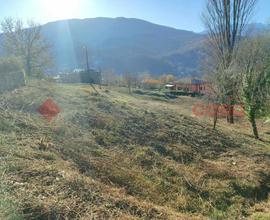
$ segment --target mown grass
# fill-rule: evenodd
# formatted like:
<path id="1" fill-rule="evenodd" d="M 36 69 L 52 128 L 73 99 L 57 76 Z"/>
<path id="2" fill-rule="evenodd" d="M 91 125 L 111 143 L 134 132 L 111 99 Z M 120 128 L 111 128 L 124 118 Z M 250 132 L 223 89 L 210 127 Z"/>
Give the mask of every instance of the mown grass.
<path id="1" fill-rule="evenodd" d="M 100 95 L 95 94 L 88 85 L 57 85 L 52 83 L 36 82 L 15 92 L 6 94 L 1 97 L 0 125 L 1 135 L 8 148 L 1 148 L 1 153 L 9 157 L 8 164 L 9 168 L 4 178 L 9 184 L 18 204 L 18 211 L 23 213 L 26 219 L 148 219 L 236 219 L 264 215 L 264 209 L 260 211 L 260 207 L 266 207 L 270 190 L 269 185 L 270 167 L 267 134 L 263 135 L 265 142 L 255 141 L 241 130 L 236 128 L 228 129 L 221 123 L 218 131 L 213 131 L 208 121 L 191 117 L 188 108 L 196 99 L 182 97 L 176 100 L 155 100 L 151 96 L 129 95 L 124 92 L 106 88 L 99 90 Z M 52 97 L 62 110 L 61 114 L 50 124 L 39 115 L 36 110 L 47 97 Z M 257 206 L 257 211 L 253 209 Z"/>
<path id="2" fill-rule="evenodd" d="M 2 137 L 0 134 L 0 150 L 1 154 L 0 159 L 0 219 L 14 220 L 18 220 L 23 218 L 18 208 L 18 204 L 14 195 L 6 180 L 6 172 L 11 168 L 7 166 L 7 162 L 10 158 L 10 156 L 9 155 L 4 153 L 3 149 L 6 147 Z"/>

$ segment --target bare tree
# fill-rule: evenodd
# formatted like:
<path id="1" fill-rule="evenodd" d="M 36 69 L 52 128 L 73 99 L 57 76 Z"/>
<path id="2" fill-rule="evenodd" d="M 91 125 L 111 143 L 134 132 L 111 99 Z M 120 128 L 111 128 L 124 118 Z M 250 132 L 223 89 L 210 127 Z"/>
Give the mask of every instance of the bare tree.
<path id="1" fill-rule="evenodd" d="M 221 75 L 219 80 L 222 80 L 221 89 L 226 97 L 228 109 L 228 115 L 227 119 L 229 123 L 234 123 L 234 104 L 236 100 L 238 88 L 237 89 L 238 81 L 237 83 L 238 77 L 234 76 L 234 71 L 231 71 L 234 64 L 236 55 L 238 50 L 238 46 L 246 26 L 251 16 L 257 1 L 258 0 L 208 0 L 205 12 L 203 14 L 203 20 L 208 31 L 209 38 L 209 42 L 211 46 L 213 56 L 216 60 L 216 70 L 218 70 L 217 74 Z"/>
<path id="2" fill-rule="evenodd" d="M 104 84 L 108 86 L 112 85 L 114 82 L 114 75 L 113 71 L 108 70 L 104 70 L 102 73 L 102 79 Z"/>
<path id="3" fill-rule="evenodd" d="M 32 21 L 28 21 L 26 27 L 23 22 L 23 21 L 18 19 L 6 18 L 1 23 L 1 28 L 3 32 L 4 40 L 3 48 L 7 55 L 19 57 L 22 61 L 27 75 L 31 77 L 32 76 L 37 76 L 37 74 L 42 72 L 48 67 L 52 65 L 52 61 L 49 50 L 50 50 L 50 46 L 44 39 L 41 33 L 41 26 L 37 24 Z"/>
<path id="4" fill-rule="evenodd" d="M 219 110 L 222 105 L 221 103 L 223 102 L 224 92 L 221 90 L 219 89 L 223 88 L 216 83 L 219 82 L 217 78 L 215 78 L 219 75 L 215 72 L 208 72 L 208 74 L 206 78 L 207 80 L 211 85 L 208 92 L 205 96 L 206 102 L 211 105 L 212 105 L 213 115 L 212 113 L 213 119 L 213 128 L 215 131 L 218 120 L 218 116 Z"/>
<path id="5" fill-rule="evenodd" d="M 243 43 L 238 57 L 238 61 L 242 77 L 242 92 L 241 97 L 244 104 L 246 114 L 251 124 L 254 136 L 257 140 L 259 137 L 259 135 L 256 122 L 256 118 L 260 117 L 265 116 L 269 113 L 270 87 L 270 38 L 261 37 L 257 37 L 257 38 L 246 40 Z"/>
<path id="6" fill-rule="evenodd" d="M 129 94 L 131 94 L 131 89 L 132 85 L 134 82 L 134 76 L 130 73 L 126 73 L 125 75 L 124 73 L 123 79 L 128 88 Z"/>
<path id="7" fill-rule="evenodd" d="M 171 82 L 173 82 L 175 80 L 175 76 L 171 74 L 163 74 L 163 75 L 159 77 L 161 78 L 159 78 L 161 82 L 161 83 L 165 84 Z"/>
<path id="8" fill-rule="evenodd" d="M 220 111 L 222 111 L 222 115 L 224 115 L 224 109 L 227 117 L 227 121 L 229 121 L 229 112 L 234 105 L 239 103 L 240 99 L 239 98 L 239 91 L 241 87 L 241 76 L 237 67 L 236 61 L 232 62 L 230 66 L 226 69 L 219 65 L 218 58 L 213 56 L 210 51 L 208 59 L 204 64 L 205 64 L 203 69 L 206 74 L 205 79 L 209 84 L 207 88 L 207 92 L 204 97 L 208 103 L 212 106 L 214 122 L 214 129 L 215 129 Z M 233 90 L 234 98 L 233 102 L 228 95 L 228 91 L 227 84 L 223 83 L 229 80 L 227 76 L 230 76 L 230 79 L 233 83 Z"/>

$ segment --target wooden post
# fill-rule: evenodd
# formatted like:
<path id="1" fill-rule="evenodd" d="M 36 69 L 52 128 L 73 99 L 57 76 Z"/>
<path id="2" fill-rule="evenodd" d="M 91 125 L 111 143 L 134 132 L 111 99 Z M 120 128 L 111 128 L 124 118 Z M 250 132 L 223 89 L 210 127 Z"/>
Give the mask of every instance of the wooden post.
<path id="1" fill-rule="evenodd" d="M 85 46 L 84 45 L 85 50 L 86 60 L 87 74 L 90 75 L 90 68 L 89 63 L 88 48 Z M 99 93 L 91 82 L 90 81 L 90 85 L 94 90 L 98 95 Z"/>

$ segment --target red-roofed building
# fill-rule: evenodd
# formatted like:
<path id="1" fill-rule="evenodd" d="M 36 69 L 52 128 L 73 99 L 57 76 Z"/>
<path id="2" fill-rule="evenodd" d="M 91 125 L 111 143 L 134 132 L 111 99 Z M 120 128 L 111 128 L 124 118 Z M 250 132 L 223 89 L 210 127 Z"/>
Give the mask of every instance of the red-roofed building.
<path id="1" fill-rule="evenodd" d="M 211 84 L 208 82 L 202 80 L 194 79 L 193 79 L 189 81 L 191 82 L 174 82 L 165 86 L 167 88 L 171 90 L 172 91 L 184 91 L 189 93 L 198 94 L 206 94 L 211 91 Z"/>

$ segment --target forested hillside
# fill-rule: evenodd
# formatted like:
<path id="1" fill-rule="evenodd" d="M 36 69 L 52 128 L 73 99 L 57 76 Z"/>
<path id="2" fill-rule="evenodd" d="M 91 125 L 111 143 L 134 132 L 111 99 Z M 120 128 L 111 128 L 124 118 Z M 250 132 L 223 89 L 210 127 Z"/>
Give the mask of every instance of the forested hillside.
<path id="1" fill-rule="evenodd" d="M 83 46 L 88 46 L 91 56 L 91 66 L 105 70 L 113 70 L 117 73 L 129 72 L 136 73 L 148 72 L 154 74 L 173 73 L 177 75 L 187 75 L 189 74 L 196 75 L 200 74 L 201 49 L 198 50 L 202 44 L 203 37 L 205 36 L 188 31 L 180 30 L 150 23 L 139 19 L 115 18 L 96 18 L 83 20 L 77 19 L 60 21 L 47 24 L 43 26 L 43 32 L 47 39 L 52 45 L 57 70 L 72 69 L 85 66 Z"/>

